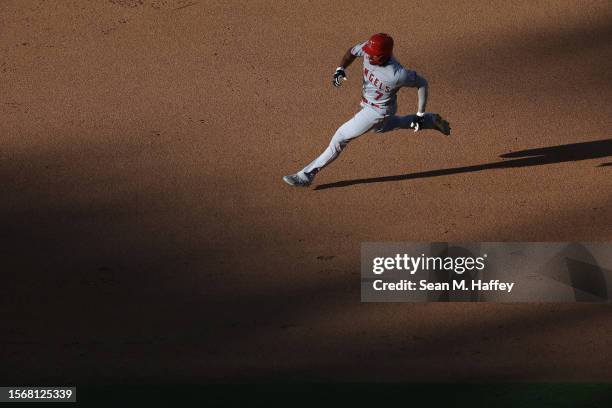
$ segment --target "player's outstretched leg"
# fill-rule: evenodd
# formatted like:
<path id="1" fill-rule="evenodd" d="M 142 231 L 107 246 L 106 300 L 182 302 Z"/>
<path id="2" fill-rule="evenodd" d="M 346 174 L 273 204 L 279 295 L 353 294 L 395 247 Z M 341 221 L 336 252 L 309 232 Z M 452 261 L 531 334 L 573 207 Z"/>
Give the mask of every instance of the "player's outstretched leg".
<path id="1" fill-rule="evenodd" d="M 292 175 L 284 176 L 283 179 L 287 184 L 298 187 L 306 187 L 311 184 L 316 174 L 324 167 L 336 159 L 344 148 L 350 139 L 349 140 L 340 127 L 335 134 L 330 143 L 323 153 L 309 164 L 303 169 L 297 173 Z"/>
<path id="2" fill-rule="evenodd" d="M 414 113 L 410 115 L 402 116 L 395 115 L 387 118 L 380 132 L 385 132 L 398 129 L 413 129 L 417 117 Z M 451 132 L 450 124 L 437 113 L 425 113 L 424 122 L 421 127 L 421 129 L 431 129 L 436 130 L 448 136 Z"/>
<path id="3" fill-rule="evenodd" d="M 283 179 L 288 185 L 299 187 L 305 187 L 311 184 L 316 174 L 324 167 L 328 165 L 335 160 L 350 141 L 362 135 L 370 130 L 376 125 L 382 121 L 383 117 L 375 111 L 369 108 L 364 108 L 351 119 L 342 125 L 336 132 L 332 138 L 329 145 L 322 154 L 296 174 L 284 176 Z"/>

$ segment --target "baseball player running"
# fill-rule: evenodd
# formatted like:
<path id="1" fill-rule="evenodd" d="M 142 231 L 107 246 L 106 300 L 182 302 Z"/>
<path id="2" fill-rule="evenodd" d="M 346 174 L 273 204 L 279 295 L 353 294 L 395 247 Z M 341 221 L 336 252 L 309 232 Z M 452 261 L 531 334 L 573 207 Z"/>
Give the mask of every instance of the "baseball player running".
<path id="1" fill-rule="evenodd" d="M 368 41 L 358 44 L 347 50 L 333 76 L 332 84 L 339 88 L 347 77 L 345 71 L 357 57 L 363 57 L 363 79 L 361 109 L 355 116 L 338 128 L 326 150 L 322 154 L 296 174 L 284 176 L 283 180 L 291 186 L 309 186 L 318 172 L 337 158 L 345 146 L 352 140 L 372 130 L 379 133 L 397 129 L 411 128 L 416 132 L 425 129 L 434 129 L 446 135 L 450 135 L 450 125 L 438 114 L 425 112 L 428 89 L 427 81 L 415 72 L 406 69 L 392 56 L 393 40 L 388 34 L 380 33 L 372 36 Z M 418 88 L 418 109 L 415 115 L 397 116 L 396 94 L 401 87 Z"/>

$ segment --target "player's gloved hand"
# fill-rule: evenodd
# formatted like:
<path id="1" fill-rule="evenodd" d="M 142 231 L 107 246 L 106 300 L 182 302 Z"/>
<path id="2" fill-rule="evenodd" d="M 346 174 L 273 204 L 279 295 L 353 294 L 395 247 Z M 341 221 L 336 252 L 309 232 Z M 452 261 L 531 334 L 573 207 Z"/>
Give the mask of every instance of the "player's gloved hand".
<path id="1" fill-rule="evenodd" d="M 341 86 L 343 81 L 348 79 L 347 78 L 349 77 L 347 77 L 343 67 L 337 67 L 335 73 L 334 73 L 332 82 L 335 87 L 339 87 Z"/>
<path id="2" fill-rule="evenodd" d="M 414 130 L 414 132 L 419 132 L 417 131 L 421 130 L 425 120 L 424 113 L 420 112 L 416 112 L 416 118 L 411 124 L 411 126 Z"/>

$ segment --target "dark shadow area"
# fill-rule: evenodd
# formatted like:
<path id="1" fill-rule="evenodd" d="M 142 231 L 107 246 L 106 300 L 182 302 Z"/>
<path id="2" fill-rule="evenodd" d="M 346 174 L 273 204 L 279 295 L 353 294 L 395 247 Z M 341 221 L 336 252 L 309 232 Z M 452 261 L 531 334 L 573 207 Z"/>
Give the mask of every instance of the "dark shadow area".
<path id="1" fill-rule="evenodd" d="M 144 403 L 181 405 L 230 406 L 271 407 L 275 406 L 310 407 L 320 405 L 323 400 L 326 406 L 354 404 L 358 406 L 378 406 L 382 400 L 406 400 L 408 394 L 412 404 L 428 407 L 439 406 L 466 407 L 474 408 L 494 406 L 498 408 L 522 406 L 533 406 L 534 401 L 538 401 L 538 406 L 554 407 L 604 407 L 612 396 L 612 385 L 604 383 L 516 383 L 502 384 L 480 383 L 448 384 L 424 383 L 403 383 L 398 381 L 390 383 L 369 382 L 365 383 L 314 383 L 266 384 L 235 384 L 231 383 L 215 384 L 164 385 L 152 384 L 136 386 L 123 385 L 84 387 L 78 388 L 79 402 L 101 406 L 124 403 L 132 405 L 140 405 Z"/>
<path id="2" fill-rule="evenodd" d="M 607 167 L 612 166 L 612 162 L 608 163 L 604 163 L 598 166 L 599 167 Z"/>
<path id="3" fill-rule="evenodd" d="M 348 180 L 318 185 L 314 190 L 322 190 L 331 188 L 346 187 L 353 185 L 376 183 L 434 177 L 496 169 L 505 169 L 543 165 L 600 158 L 612 156 L 612 139 L 602 140 L 531 149 L 503 154 L 498 157 L 503 158 L 513 158 L 514 160 L 502 161 L 468 166 L 389 176 Z"/>
<path id="4" fill-rule="evenodd" d="M 314 264 L 303 261 L 294 273 L 320 273 L 322 278 L 292 284 L 293 276 L 268 278 L 260 272 L 267 266 L 259 251 L 246 273 L 234 273 L 244 265 L 235 260 L 250 253 L 227 250 L 231 258 L 218 256 L 220 243 L 205 234 L 194 236 L 175 233 L 180 217 L 159 217 L 166 210 L 178 215 L 181 205 L 154 206 L 163 200 L 165 190 L 132 190 L 121 184 L 130 178 L 97 176 L 98 183 L 88 183 L 85 175 L 94 173 L 90 162 L 72 169 L 70 183 L 62 183 L 38 170 L 21 176 L 31 188 L 23 192 L 16 183 L 10 184 L 12 201 L 2 208 L 0 241 L 6 268 L 0 302 L 4 320 L 0 356 L 4 362 L 0 377 L 6 383 L 105 385 L 116 383 L 210 382 L 221 379 L 236 381 L 324 381 L 385 371 L 407 381 L 456 378 L 469 380 L 541 378 L 551 374 L 552 363 L 545 359 L 527 369 L 523 364 L 525 347 L 537 344 L 536 330 L 562 330 L 563 339 L 550 338 L 550 346 L 539 351 L 551 361 L 575 335 L 568 330 L 588 320 L 591 326 L 606 326 L 610 308 L 563 307 L 560 314 L 552 306 L 525 308 L 522 312 L 504 313 L 503 306 L 481 308 L 483 320 L 476 316 L 461 326 L 443 324 L 445 316 L 459 316 L 453 306 L 401 305 L 399 319 L 374 336 L 379 324 L 343 320 L 346 309 L 357 314 L 388 306 L 365 306 L 359 302 L 359 286 L 351 273 L 359 268 L 356 260 L 334 266 L 335 260 L 320 256 Z M 53 201 L 54 195 L 32 183 L 37 176 L 58 189 L 74 182 L 86 196 L 81 198 L 69 190 L 62 190 L 73 200 Z M 204 216 L 194 218 L 204 226 L 217 222 L 209 213 L 226 220 L 232 215 L 212 206 Z M 526 220 L 525 226 L 538 223 L 546 231 L 557 219 L 538 216 L 536 220 Z M 420 318 L 438 320 L 431 331 L 409 324 Z M 67 153 L 56 159 L 41 157 L 42 162 L 78 163 L 74 156 Z M 295 260 L 293 254 L 278 259 L 272 267 L 281 270 Z M 328 338 L 316 334 L 327 327 L 339 328 Z M 252 272 L 260 277 L 250 285 L 239 285 Z M 236 230 L 231 242 L 244 242 L 244 231 Z M 362 324 L 360 337 L 347 325 Z M 274 235 L 283 232 L 272 225 L 270 230 Z M 406 375 L 405 361 L 410 361 L 410 375 Z M 592 148 L 602 153 L 601 141 Z M 493 313 L 500 313 L 495 319 L 485 319 Z M 113 163 L 110 155 L 100 162 Z M 603 350 L 602 365 L 609 360 Z M 470 366 L 474 358 L 484 363 Z M 590 331 L 580 333 L 580 338 L 594 333 Z M 566 218 L 575 219 L 577 214 L 568 213 Z M 323 269 L 335 268 L 328 276 Z M 100 190 L 110 183 L 112 190 Z M 584 374 L 584 366 L 575 370 Z"/>

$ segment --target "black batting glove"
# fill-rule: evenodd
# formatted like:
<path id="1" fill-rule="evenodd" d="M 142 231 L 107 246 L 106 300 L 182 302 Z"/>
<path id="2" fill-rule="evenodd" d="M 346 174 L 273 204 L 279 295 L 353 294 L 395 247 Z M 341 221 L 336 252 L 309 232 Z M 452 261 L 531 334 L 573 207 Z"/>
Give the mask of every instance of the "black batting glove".
<path id="1" fill-rule="evenodd" d="M 417 131 L 421 130 L 425 120 L 424 113 L 421 113 L 420 116 L 418 112 L 415 119 L 411 124 L 411 126 L 414 130 L 414 132 L 419 132 Z"/>
<path id="2" fill-rule="evenodd" d="M 338 67 L 335 72 L 333 76 L 332 84 L 336 87 L 340 87 L 341 86 L 343 81 L 348 79 L 347 78 L 349 77 L 347 77 L 343 67 Z"/>

